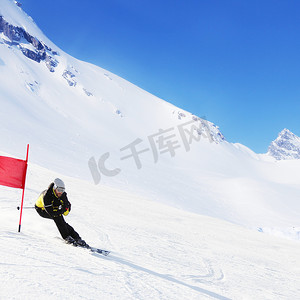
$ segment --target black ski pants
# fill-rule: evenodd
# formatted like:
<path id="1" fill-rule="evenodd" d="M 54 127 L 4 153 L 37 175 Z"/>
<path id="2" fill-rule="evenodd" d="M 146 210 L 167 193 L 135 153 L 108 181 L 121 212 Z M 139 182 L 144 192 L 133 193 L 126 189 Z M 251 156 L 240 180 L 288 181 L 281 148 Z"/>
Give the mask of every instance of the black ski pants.
<path id="1" fill-rule="evenodd" d="M 80 238 L 79 234 L 75 231 L 73 227 L 71 226 L 65 221 L 63 216 L 53 217 L 49 215 L 46 211 L 36 206 L 35 207 L 35 208 L 39 215 L 44 218 L 51 219 L 54 221 L 63 239 L 64 239 L 68 236 L 70 236 L 74 238 L 76 240 Z"/>

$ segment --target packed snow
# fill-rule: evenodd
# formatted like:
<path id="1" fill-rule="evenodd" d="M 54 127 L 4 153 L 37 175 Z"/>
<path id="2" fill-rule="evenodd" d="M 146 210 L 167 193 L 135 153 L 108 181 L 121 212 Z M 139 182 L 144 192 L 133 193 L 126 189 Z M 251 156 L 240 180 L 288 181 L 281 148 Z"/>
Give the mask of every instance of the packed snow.
<path id="1" fill-rule="evenodd" d="M 300 261 L 299 243 L 257 232 L 217 219 L 172 208 L 142 196 L 76 179 L 64 176 L 37 166 L 30 163 L 28 172 L 25 207 L 31 207 L 41 190 L 47 187 L 50 179 L 56 176 L 62 177 L 65 181 L 69 199 L 72 203 L 72 210 L 66 219 L 81 235 L 86 241 L 92 245 L 113 251 L 108 257 L 90 253 L 86 250 L 67 245 L 61 239 L 53 221 L 41 218 L 33 208 L 24 208 L 21 233 L 17 233 L 19 212 L 16 208 L 19 203 L 20 191 L 1 187 L 0 201 L 1 215 L 0 222 L 1 232 L 0 295 L 0 299 L 180 299 L 298 299 L 300 292 Z"/>
<path id="2" fill-rule="evenodd" d="M 227 142 L 218 127 L 202 116 L 198 117 L 152 95 L 104 69 L 76 59 L 65 53 L 46 37 L 28 15 L 11 0 L 0 0 L 0 16 L 14 26 L 20 27 L 43 44 L 46 59 L 38 62 L 25 56 L 24 50 L 37 51 L 26 39 L 12 42 L 0 31 L 0 155 L 25 158 L 26 144 L 30 143 L 29 162 L 21 233 L 17 233 L 21 191 L 0 186 L 0 233 L 1 239 L 0 260 L 0 299 L 199 299 L 298 299 L 300 294 L 300 160 L 276 160 L 268 155 L 255 153 L 245 146 Z M 38 196 L 57 176 L 65 181 L 72 210 L 66 219 L 89 244 L 112 251 L 108 258 L 65 244 L 60 237 L 53 221 L 42 219 L 32 208 Z"/>

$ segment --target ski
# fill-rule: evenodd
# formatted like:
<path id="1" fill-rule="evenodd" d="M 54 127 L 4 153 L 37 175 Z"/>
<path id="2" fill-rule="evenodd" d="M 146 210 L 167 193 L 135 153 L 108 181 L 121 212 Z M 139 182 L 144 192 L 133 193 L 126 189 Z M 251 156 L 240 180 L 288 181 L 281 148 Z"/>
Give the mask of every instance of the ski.
<path id="1" fill-rule="evenodd" d="M 76 247 L 77 247 L 85 249 L 90 250 L 90 252 L 97 253 L 102 254 L 100 255 L 108 256 L 110 252 L 111 251 L 104 250 L 99 248 L 93 247 L 92 247 L 87 244 L 85 246 L 81 246 L 77 244 L 78 245 L 74 244 L 72 244 Z"/>
<path id="2" fill-rule="evenodd" d="M 89 246 L 86 248 L 89 249 L 91 252 L 96 253 L 103 254 L 101 255 L 108 256 L 110 253 L 110 251 L 105 250 Z"/>
<path id="3" fill-rule="evenodd" d="M 87 244 L 83 246 L 82 246 L 78 244 L 73 240 L 71 241 L 65 241 L 67 244 L 72 245 L 75 247 L 77 247 L 89 250 L 91 251 L 89 252 L 98 253 L 102 255 L 107 256 L 110 254 L 110 251 L 90 246 Z"/>

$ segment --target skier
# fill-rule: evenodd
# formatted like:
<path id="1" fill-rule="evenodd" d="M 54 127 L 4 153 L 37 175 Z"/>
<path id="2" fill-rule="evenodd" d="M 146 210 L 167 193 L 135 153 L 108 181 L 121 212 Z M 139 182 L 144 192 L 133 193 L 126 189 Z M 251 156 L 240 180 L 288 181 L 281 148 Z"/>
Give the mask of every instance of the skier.
<path id="1" fill-rule="evenodd" d="M 62 237 L 67 243 L 75 245 L 75 246 L 88 247 L 88 246 L 84 240 L 82 240 L 78 233 L 65 221 L 63 216 L 67 216 L 71 209 L 71 204 L 68 200 L 64 182 L 61 179 L 57 178 L 49 185 L 48 189 L 43 191 L 40 195 L 35 204 L 35 208 L 39 215 L 44 218 L 53 219 Z"/>

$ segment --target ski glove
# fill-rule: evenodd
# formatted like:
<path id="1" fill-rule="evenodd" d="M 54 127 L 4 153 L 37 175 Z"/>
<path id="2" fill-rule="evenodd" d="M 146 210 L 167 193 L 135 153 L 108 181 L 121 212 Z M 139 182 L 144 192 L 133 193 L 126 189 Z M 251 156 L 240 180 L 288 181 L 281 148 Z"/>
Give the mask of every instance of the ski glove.
<path id="1" fill-rule="evenodd" d="M 68 200 L 65 204 L 64 202 L 63 209 L 63 215 L 67 216 L 69 213 L 71 209 L 71 204 Z"/>
<path id="2" fill-rule="evenodd" d="M 67 207 L 65 211 L 63 214 L 65 216 L 67 216 L 69 213 L 70 211 Z"/>

